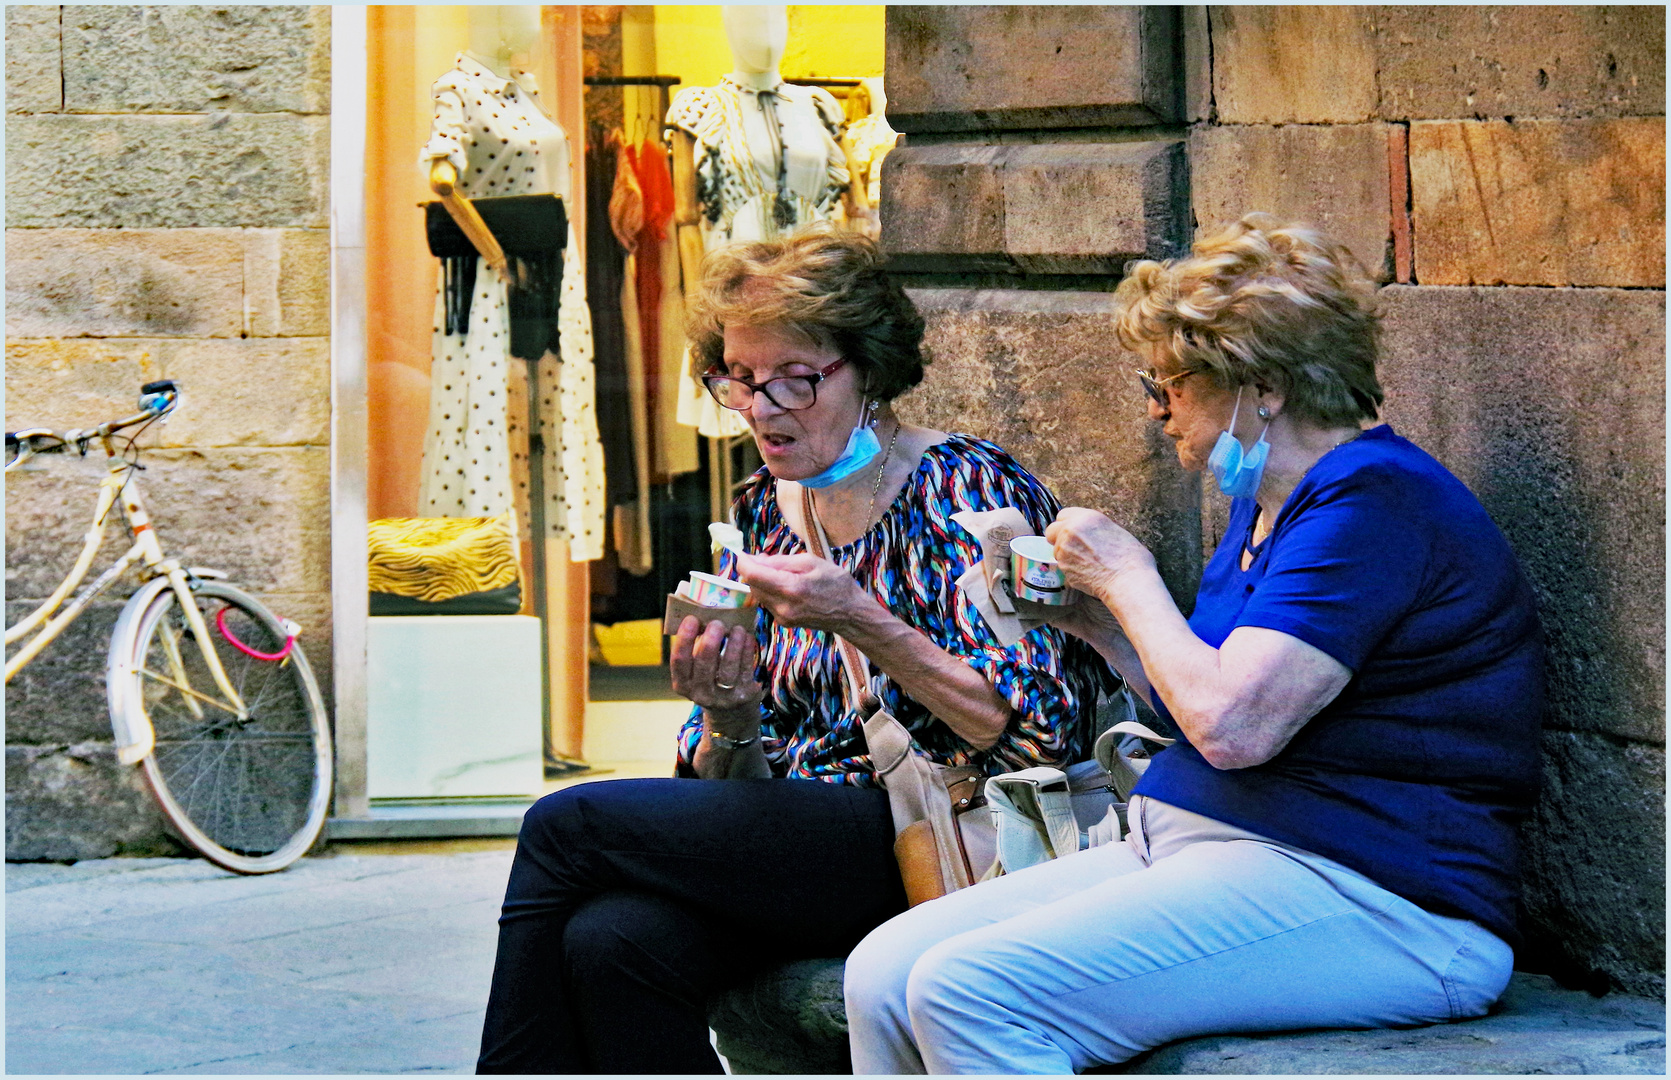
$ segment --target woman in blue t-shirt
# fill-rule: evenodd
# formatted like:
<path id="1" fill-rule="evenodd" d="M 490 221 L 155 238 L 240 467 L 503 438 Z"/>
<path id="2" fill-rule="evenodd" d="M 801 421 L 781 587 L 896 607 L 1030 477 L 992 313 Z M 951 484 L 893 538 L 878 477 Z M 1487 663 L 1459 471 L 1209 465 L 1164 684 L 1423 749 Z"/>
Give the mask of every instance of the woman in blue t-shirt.
<path id="1" fill-rule="evenodd" d="M 1483 1015 L 1509 980 L 1518 882 L 1515 829 L 1536 797 L 1543 686 L 1541 642 L 1533 595 L 1503 537 L 1466 487 L 1429 455 L 1376 420 L 1381 402 L 1372 288 L 1346 252 L 1310 229 L 1251 214 L 1176 263 L 1140 262 L 1118 290 L 1120 341 L 1148 361 L 1139 376 L 1186 469 L 1209 470 L 1233 509 L 1187 620 L 1167 591 L 1147 548 L 1099 512 L 1065 508 L 1047 533 L 1072 585 L 1093 597 L 1067 610 L 1059 625 L 1090 642 L 1178 728 L 1179 742 L 1155 756 L 1130 802 L 1128 837 L 968 889 L 904 913 L 872 933 L 848 960 L 847 999 L 856 1072 L 1062 1073 L 1125 1060 L 1170 1040 L 1213 1033 L 1422 1024 Z"/>

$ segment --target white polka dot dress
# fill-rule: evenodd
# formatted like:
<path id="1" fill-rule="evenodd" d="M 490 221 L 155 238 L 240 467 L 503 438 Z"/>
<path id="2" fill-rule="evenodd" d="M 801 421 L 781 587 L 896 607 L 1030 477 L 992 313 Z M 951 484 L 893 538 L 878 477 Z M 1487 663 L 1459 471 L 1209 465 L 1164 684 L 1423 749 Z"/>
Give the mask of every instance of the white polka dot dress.
<path id="1" fill-rule="evenodd" d="M 443 290 L 438 282 L 434 324 L 431 399 L 420 494 L 420 514 L 435 517 L 494 516 L 526 503 L 527 463 L 522 458 L 524 414 L 514 413 L 508 403 L 524 401 L 523 360 L 510 355 L 509 297 L 504 280 L 479 259 L 466 334 L 445 334 Z M 435 158 L 447 158 L 458 172 L 460 192 L 468 197 L 554 193 L 571 201 L 570 149 L 564 129 L 542 111 L 531 75 L 519 72 L 507 81 L 467 54 L 459 53 L 454 68 L 435 83 L 432 134 L 419 159 L 426 176 Z M 546 449 L 543 472 L 547 536 L 570 541 L 571 558 L 579 562 L 602 557 L 605 503 L 603 455 L 596 422 L 590 319 L 579 247 L 572 225 L 565 242 L 557 356 L 548 352 L 538 363 L 538 424 Z"/>

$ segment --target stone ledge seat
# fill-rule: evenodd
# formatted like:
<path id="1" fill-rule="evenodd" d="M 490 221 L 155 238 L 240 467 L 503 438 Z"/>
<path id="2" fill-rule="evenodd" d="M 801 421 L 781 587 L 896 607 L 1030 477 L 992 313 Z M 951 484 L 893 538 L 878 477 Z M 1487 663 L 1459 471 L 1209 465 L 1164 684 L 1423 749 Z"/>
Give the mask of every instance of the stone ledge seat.
<path id="1" fill-rule="evenodd" d="M 1476 1020 L 1411 1029 L 1309 1031 L 1251 1036 L 1210 1036 L 1170 1043 L 1122 1065 L 1093 1071 L 1135 1074 L 1556 1074 L 1665 1075 L 1665 1006 L 1658 1001 L 1616 993 L 1601 998 L 1560 988 L 1549 977 L 1517 972 L 1492 1014 Z M 851 1073 L 842 991 L 843 959 L 802 960 L 772 970 L 719 996 L 708 1017 L 734 1073 L 823 1075 Z"/>

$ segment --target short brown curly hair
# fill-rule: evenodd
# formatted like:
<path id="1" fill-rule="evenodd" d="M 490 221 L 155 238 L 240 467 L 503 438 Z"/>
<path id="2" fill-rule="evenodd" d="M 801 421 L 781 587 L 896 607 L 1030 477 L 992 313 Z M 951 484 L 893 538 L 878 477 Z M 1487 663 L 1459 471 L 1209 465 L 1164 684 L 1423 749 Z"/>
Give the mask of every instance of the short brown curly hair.
<path id="1" fill-rule="evenodd" d="M 723 369 L 724 331 L 727 325 L 788 325 L 844 357 L 858 369 L 865 395 L 880 401 L 892 400 L 921 382 L 928 359 L 921 348 L 925 322 L 897 283 L 883 269 L 884 258 L 876 244 L 862 235 L 825 226 L 813 226 L 778 239 L 721 246 L 706 254 L 688 310 L 687 327 L 695 376 Z"/>
<path id="2" fill-rule="evenodd" d="M 1385 396 L 1376 374 L 1379 335 L 1372 282 L 1349 251 L 1309 226 L 1255 212 L 1195 244 L 1191 258 L 1134 264 L 1116 291 L 1118 338 L 1128 350 L 1155 345 L 1187 369 L 1208 371 L 1226 389 L 1257 382 L 1284 394 L 1286 410 L 1320 425 L 1348 425 L 1376 417 Z"/>

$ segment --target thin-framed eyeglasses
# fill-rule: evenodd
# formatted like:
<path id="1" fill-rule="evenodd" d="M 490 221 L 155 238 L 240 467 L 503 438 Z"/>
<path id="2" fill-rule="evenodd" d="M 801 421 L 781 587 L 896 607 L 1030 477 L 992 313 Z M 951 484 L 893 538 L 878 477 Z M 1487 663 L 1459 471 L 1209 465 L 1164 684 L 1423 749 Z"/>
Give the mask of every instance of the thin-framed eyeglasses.
<path id="1" fill-rule="evenodd" d="M 762 393 L 778 408 L 788 411 L 797 411 L 811 407 L 817 402 L 817 385 L 848 362 L 846 358 L 840 358 L 813 375 L 780 376 L 758 383 L 730 375 L 712 374 L 703 376 L 702 381 L 713 398 L 721 407 L 742 412 L 752 406 L 755 394 Z"/>
<path id="2" fill-rule="evenodd" d="M 1151 371 L 1137 368 L 1135 372 L 1148 396 L 1162 408 L 1169 408 L 1170 402 L 1167 385 L 1197 373 L 1201 369 L 1190 369 L 1162 379 L 1156 379 Z"/>

